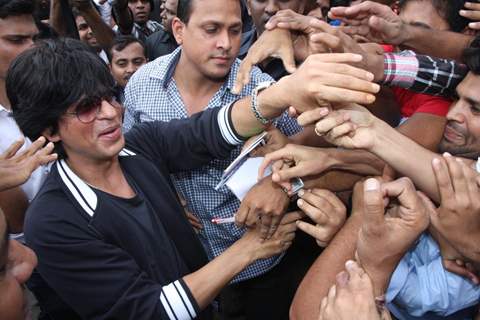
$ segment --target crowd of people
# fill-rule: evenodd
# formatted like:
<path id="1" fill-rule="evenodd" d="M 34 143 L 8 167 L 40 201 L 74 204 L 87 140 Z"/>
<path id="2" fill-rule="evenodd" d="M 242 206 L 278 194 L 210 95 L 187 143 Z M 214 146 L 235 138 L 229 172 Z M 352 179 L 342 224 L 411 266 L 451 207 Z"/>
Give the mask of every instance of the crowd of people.
<path id="1" fill-rule="evenodd" d="M 380 319 L 480 319 L 480 34 L 480 2 L 460 0 L 380 0 L 0 0 L 0 319 L 32 319 L 221 319 L 229 320 L 284 319 L 314 320 Z M 264 142 L 248 153 L 257 165 L 244 165 L 241 179 L 249 184 L 241 197 L 231 184 L 223 184 L 226 169 L 262 135 Z"/>

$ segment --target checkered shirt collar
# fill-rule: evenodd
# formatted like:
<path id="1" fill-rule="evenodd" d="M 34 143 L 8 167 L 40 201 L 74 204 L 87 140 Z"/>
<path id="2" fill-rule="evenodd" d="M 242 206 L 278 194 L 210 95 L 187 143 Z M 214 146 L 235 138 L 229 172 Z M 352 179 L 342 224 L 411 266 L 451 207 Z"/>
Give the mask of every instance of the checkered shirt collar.
<path id="1" fill-rule="evenodd" d="M 180 46 L 166 57 L 166 63 L 164 60 L 160 59 L 155 60 L 157 67 L 152 69 L 150 73 L 150 78 L 162 79 L 162 87 L 167 88 L 169 83 L 173 77 L 176 67 L 180 59 L 182 47 Z M 240 66 L 239 60 L 237 58 L 233 63 L 229 73 L 226 81 L 220 89 L 222 92 L 228 89 L 231 92 L 234 86 L 236 77 L 238 73 Z"/>

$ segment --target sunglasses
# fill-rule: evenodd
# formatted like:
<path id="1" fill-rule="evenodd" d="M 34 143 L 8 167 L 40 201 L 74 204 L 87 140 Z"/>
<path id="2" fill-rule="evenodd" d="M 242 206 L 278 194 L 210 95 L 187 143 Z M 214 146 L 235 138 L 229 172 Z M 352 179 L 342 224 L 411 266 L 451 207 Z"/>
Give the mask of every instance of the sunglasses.
<path id="1" fill-rule="evenodd" d="M 95 96 L 91 97 L 87 97 L 81 100 L 76 106 L 75 111 L 71 112 L 66 112 L 65 115 L 76 116 L 79 121 L 85 124 L 93 122 L 97 117 L 100 112 L 103 100 L 107 102 L 112 106 L 116 108 L 124 108 L 114 95 L 111 96 L 105 96 L 101 97 Z"/>

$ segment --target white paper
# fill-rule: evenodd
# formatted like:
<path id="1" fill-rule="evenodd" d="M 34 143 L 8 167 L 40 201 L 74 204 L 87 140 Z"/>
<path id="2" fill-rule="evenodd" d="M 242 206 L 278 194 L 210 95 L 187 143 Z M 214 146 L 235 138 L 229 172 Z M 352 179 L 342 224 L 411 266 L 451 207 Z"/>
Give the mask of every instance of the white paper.
<path id="1" fill-rule="evenodd" d="M 236 171 L 229 179 L 226 184 L 229 189 L 236 195 L 241 202 L 245 196 L 248 192 L 257 182 L 258 170 L 264 158 L 262 157 L 257 157 L 255 158 L 248 158 Z M 271 175 L 271 167 L 269 166 L 265 171 L 264 176 Z"/>

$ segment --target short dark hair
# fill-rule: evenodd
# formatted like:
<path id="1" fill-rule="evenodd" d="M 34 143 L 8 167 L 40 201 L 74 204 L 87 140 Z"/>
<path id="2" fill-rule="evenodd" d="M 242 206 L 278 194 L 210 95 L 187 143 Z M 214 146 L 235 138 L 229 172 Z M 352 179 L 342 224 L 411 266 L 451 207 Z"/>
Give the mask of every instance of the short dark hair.
<path id="1" fill-rule="evenodd" d="M 460 16 L 459 11 L 464 8 L 465 3 L 467 0 L 409 0 L 399 0 L 399 7 L 400 9 L 404 8 L 407 3 L 411 1 L 430 1 L 432 5 L 440 16 L 445 19 L 450 28 L 451 31 L 456 32 L 462 32 L 467 26 L 470 21 L 464 17 Z M 472 2 L 476 2 L 476 0 L 472 0 Z"/>
<path id="2" fill-rule="evenodd" d="M 192 4 L 193 0 L 179 0 L 178 3 L 177 10 L 177 14 L 176 16 L 184 23 L 188 23 L 189 20 L 191 15 L 192 8 Z"/>
<path id="3" fill-rule="evenodd" d="M 32 0 L 0 0 L 0 19 L 4 19 L 10 16 L 31 15 L 33 16 L 34 8 L 34 4 Z"/>
<path id="4" fill-rule="evenodd" d="M 112 97 L 115 93 L 115 83 L 105 62 L 86 45 L 78 40 L 67 38 L 39 41 L 35 46 L 19 55 L 12 63 L 7 74 L 6 83 L 7 96 L 11 104 L 14 119 L 24 134 L 34 142 L 46 129 L 50 129 L 54 135 L 57 131 L 60 117 L 64 115 L 68 108 L 83 98 L 96 97 Z M 60 142 L 55 143 L 55 150 L 61 158 L 67 157 Z"/>
<path id="5" fill-rule="evenodd" d="M 470 71 L 477 75 L 480 75 L 480 35 L 477 35 L 468 48 L 465 49 L 463 53 L 463 60 L 468 67 Z"/>
<path id="6" fill-rule="evenodd" d="M 115 37 L 113 43 L 107 52 L 107 55 L 110 62 L 112 62 L 113 56 L 113 50 L 117 51 L 121 51 L 131 44 L 136 43 L 140 44 L 143 50 L 143 55 L 144 53 L 145 59 L 147 57 L 145 44 L 139 39 L 131 35 L 121 35 Z"/>

